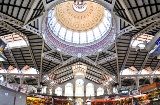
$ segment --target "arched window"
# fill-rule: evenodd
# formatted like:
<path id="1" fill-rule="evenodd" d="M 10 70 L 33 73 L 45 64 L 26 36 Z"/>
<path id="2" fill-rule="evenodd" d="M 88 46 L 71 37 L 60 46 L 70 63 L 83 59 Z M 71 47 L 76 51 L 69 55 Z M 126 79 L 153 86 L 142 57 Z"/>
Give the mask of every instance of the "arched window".
<path id="1" fill-rule="evenodd" d="M 75 92 L 75 96 L 84 96 L 84 81 L 81 79 L 77 79 L 76 81 Z"/>
<path id="2" fill-rule="evenodd" d="M 55 94 L 59 95 L 57 96 L 62 96 L 62 88 L 61 87 L 57 87 L 55 90 Z"/>
<path id="3" fill-rule="evenodd" d="M 97 90 L 97 96 L 103 95 L 104 93 L 104 89 L 101 87 L 100 86 Z"/>
<path id="4" fill-rule="evenodd" d="M 73 96 L 73 84 L 71 83 L 67 83 L 65 86 L 65 96 Z"/>
<path id="5" fill-rule="evenodd" d="M 94 96 L 94 85 L 92 83 L 88 83 L 86 86 L 86 96 Z"/>

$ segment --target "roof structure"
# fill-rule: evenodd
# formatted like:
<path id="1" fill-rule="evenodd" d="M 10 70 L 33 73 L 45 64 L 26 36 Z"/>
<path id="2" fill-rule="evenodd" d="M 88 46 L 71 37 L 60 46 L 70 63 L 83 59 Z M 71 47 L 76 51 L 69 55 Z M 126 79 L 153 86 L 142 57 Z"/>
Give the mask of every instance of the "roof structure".
<path id="1" fill-rule="evenodd" d="M 89 75 L 88 79 L 94 81 L 97 77 L 101 79 L 98 75 L 105 73 L 108 75 L 112 75 L 116 77 L 118 73 L 123 70 L 133 66 L 138 72 L 148 67 L 150 67 L 153 71 L 158 69 L 160 66 L 160 62 L 157 58 L 150 55 L 148 51 L 144 49 L 137 51 L 132 45 L 132 41 L 136 36 L 138 41 L 146 38 L 145 41 L 149 41 L 151 37 L 155 36 L 155 35 L 160 29 L 160 0 L 104 0 L 97 0 L 96 2 L 105 7 L 111 12 L 116 22 L 116 36 L 115 43 L 112 43 L 107 50 L 101 50 L 100 48 L 98 52 L 88 56 L 81 57 L 77 57 L 69 55 L 62 53 L 60 49 L 53 49 L 47 44 L 45 42 L 43 38 L 42 26 L 43 22 L 43 17 L 47 14 L 51 7 L 65 0 L 0 0 L 0 37 L 5 39 L 10 42 L 20 40 L 25 40 L 26 45 L 11 48 L 7 48 L 2 52 L 8 59 L 4 62 L 0 63 L 1 68 L 7 70 L 10 65 L 20 70 L 27 65 L 34 68 L 39 71 L 42 75 L 50 74 L 55 74 L 59 72 L 57 76 L 58 79 L 63 81 L 67 79 L 68 80 L 73 79 L 67 75 L 73 75 L 73 70 L 69 69 L 70 65 L 80 62 L 85 64 L 94 68 L 94 70 L 88 68 L 87 75 Z M 128 79 L 124 79 L 122 83 L 123 86 L 130 85 L 134 80 Z M 143 84 L 148 83 L 148 79 L 147 81 L 141 80 Z M 66 70 L 65 73 L 58 71 L 60 70 Z M 101 74 L 98 74 L 96 70 L 101 71 Z M 139 37 L 139 36 L 145 35 L 145 37 Z M 147 38 L 146 35 L 151 35 Z M 29 83 L 32 84 L 32 81 Z"/>

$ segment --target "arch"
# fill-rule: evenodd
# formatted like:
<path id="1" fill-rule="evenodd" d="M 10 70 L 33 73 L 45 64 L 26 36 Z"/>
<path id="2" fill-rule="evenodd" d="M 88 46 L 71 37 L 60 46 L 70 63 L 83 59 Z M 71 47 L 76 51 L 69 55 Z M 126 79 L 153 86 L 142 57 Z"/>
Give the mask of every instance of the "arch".
<path id="1" fill-rule="evenodd" d="M 81 79 L 77 79 L 75 85 L 76 83 L 75 88 L 75 96 L 84 96 L 84 81 Z"/>
<path id="2" fill-rule="evenodd" d="M 73 84 L 71 83 L 67 83 L 65 86 L 65 96 L 73 96 Z"/>
<path id="3" fill-rule="evenodd" d="M 97 90 L 97 96 L 103 95 L 104 93 L 104 89 L 101 87 L 100 86 Z"/>
<path id="4" fill-rule="evenodd" d="M 86 86 L 86 96 L 94 96 L 94 85 L 92 83 L 88 83 Z"/>
<path id="5" fill-rule="evenodd" d="M 61 87 L 57 87 L 55 90 L 55 94 L 59 95 L 57 96 L 62 96 L 62 88 Z"/>

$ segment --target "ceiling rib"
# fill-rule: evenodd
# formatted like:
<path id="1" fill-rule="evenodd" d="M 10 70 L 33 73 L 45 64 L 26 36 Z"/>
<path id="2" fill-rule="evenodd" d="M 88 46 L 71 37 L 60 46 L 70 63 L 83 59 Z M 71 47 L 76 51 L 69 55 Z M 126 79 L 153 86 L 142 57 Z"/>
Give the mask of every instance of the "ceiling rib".
<path id="1" fill-rule="evenodd" d="M 15 67 L 20 70 L 20 69 L 16 61 L 12 52 L 10 48 L 8 48 L 8 51 L 11 57 L 13 62 L 14 62 Z"/>
<path id="2" fill-rule="evenodd" d="M 125 10 L 126 14 L 131 22 L 134 27 L 134 22 L 131 15 L 130 14 L 129 10 L 128 9 L 123 0 L 119 0 L 120 3 Z"/>
<path id="3" fill-rule="evenodd" d="M 63 64 L 61 63 L 63 62 L 58 59 L 48 55 L 43 54 L 43 58 L 47 59 L 59 64 Z"/>
<path id="4" fill-rule="evenodd" d="M 47 11 L 47 6 L 46 8 L 47 5 L 46 0 L 42 0 L 44 7 L 45 11 Z"/>
<path id="5" fill-rule="evenodd" d="M 126 63 L 130 53 L 131 49 L 132 42 L 130 40 L 130 42 L 126 55 L 125 53 L 125 58 L 123 62 L 122 66 L 120 70 L 124 70 L 125 68 Z M 131 37 L 131 39 L 132 39 L 132 38 Z"/>
<path id="6" fill-rule="evenodd" d="M 46 73 L 47 74 L 51 73 L 64 66 L 68 64 L 74 60 L 78 58 L 75 57 L 72 57 L 68 59 L 61 64 L 60 64 L 57 66 L 53 68 Z"/>
<path id="7" fill-rule="evenodd" d="M 23 26 L 23 22 L 20 21 L 9 16 L 0 12 L 0 20 L 5 21 L 7 22 L 18 26 L 21 27 Z"/>
<path id="8" fill-rule="evenodd" d="M 140 70 L 144 69 L 146 63 L 150 55 L 150 53 L 148 52 L 145 58 L 145 60 L 144 60 Z"/>
<path id="9" fill-rule="evenodd" d="M 24 25 L 26 25 L 32 16 L 33 12 L 40 0 L 34 0 L 34 1 L 30 10 L 29 13 L 28 13 L 24 23 Z"/>
<path id="10" fill-rule="evenodd" d="M 87 61 L 93 65 L 97 67 L 102 70 L 103 70 L 104 73 L 111 75 L 116 75 L 114 74 L 105 68 L 100 65 L 97 65 L 96 62 L 93 61 L 87 57 L 85 57 L 81 58 Z"/>
<path id="11" fill-rule="evenodd" d="M 38 70 L 38 68 L 35 58 L 33 54 L 33 50 L 31 49 L 28 37 L 27 35 L 26 37 L 28 41 L 28 43 L 27 43 L 30 55 L 31 55 L 32 61 L 36 69 Z"/>
<path id="12" fill-rule="evenodd" d="M 116 53 L 113 54 L 105 58 L 100 60 L 99 62 L 98 60 L 98 64 L 102 64 L 106 62 L 110 61 L 114 59 L 116 59 L 117 55 L 116 57 Z"/>

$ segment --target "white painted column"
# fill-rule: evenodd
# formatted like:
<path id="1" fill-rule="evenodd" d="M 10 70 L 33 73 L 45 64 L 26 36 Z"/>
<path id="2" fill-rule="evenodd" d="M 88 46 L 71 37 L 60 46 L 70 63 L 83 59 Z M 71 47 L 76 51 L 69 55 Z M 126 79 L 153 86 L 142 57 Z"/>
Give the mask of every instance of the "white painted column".
<path id="1" fill-rule="evenodd" d="M 136 79 L 136 89 L 139 90 L 139 76 L 137 76 Z"/>

